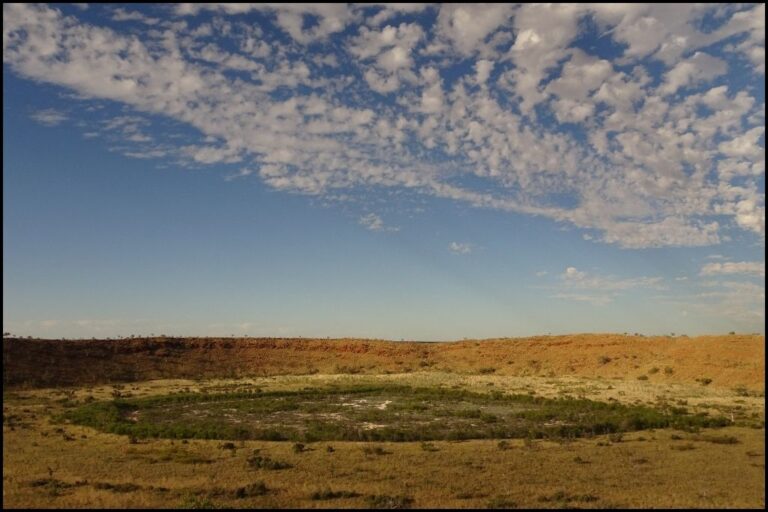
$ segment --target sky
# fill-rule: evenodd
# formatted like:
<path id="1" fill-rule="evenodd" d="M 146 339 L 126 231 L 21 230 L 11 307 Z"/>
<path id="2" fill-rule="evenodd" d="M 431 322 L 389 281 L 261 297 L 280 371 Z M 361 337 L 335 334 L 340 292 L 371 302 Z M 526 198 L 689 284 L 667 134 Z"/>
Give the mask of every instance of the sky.
<path id="1" fill-rule="evenodd" d="M 765 4 L 134 4 L 3 4 L 3 330 L 25 336 L 82 338 L 136 335 L 326 337 L 444 340 L 589 332 L 664 334 L 765 332 Z"/>

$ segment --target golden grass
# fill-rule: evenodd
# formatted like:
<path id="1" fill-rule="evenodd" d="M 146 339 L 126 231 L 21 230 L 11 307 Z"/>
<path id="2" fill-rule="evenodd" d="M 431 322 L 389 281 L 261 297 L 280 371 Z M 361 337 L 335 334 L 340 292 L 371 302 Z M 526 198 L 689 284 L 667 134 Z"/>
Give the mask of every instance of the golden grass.
<path id="1" fill-rule="evenodd" d="M 410 496 L 413 507 L 484 508 L 490 506 L 537 508 L 577 507 L 588 508 L 625 507 L 764 508 L 764 429 L 729 427 L 696 435 L 668 430 L 644 431 L 624 435 L 622 442 L 612 442 L 605 436 L 566 442 L 508 440 L 509 449 L 500 449 L 496 440 L 430 443 L 438 450 L 425 450 L 420 443 L 374 443 L 388 453 L 377 455 L 362 451 L 368 443 L 337 442 L 308 444 L 310 451 L 295 453 L 290 442 L 235 442 L 236 450 L 221 449 L 221 441 L 189 441 L 153 440 L 130 444 L 127 437 L 101 433 L 85 427 L 51 424 L 49 415 L 61 410 L 67 389 L 42 389 L 4 394 L 4 416 L 15 418 L 3 426 L 3 507 L 80 508 L 113 508 L 178 507 L 195 503 L 238 508 L 315 508 L 366 507 L 369 495 Z M 181 390 L 258 386 L 264 389 L 298 389 L 334 381 L 357 383 L 385 380 L 414 385 L 457 386 L 475 390 L 533 391 L 542 396 L 570 395 L 598 399 L 653 403 L 659 400 L 687 400 L 689 409 L 722 413 L 738 406 L 745 415 L 757 414 L 764 421 L 764 398 L 743 396 L 724 387 L 628 380 L 490 375 L 460 375 L 443 372 L 420 372 L 396 375 L 317 375 L 188 381 L 176 380 L 141 382 L 125 386 L 120 392 L 146 396 Z M 288 462 L 293 467 L 278 471 L 250 468 L 247 461 L 255 449 L 273 459 Z M 79 402 L 89 395 L 98 400 L 111 398 L 112 386 L 73 389 L 69 396 Z M 269 491 L 261 496 L 235 498 L 236 489 L 261 480 Z M 311 494 L 325 490 L 346 491 L 360 496 L 314 501 Z M 711 443 L 712 435 L 737 437 L 738 444 Z M 140 488 L 125 492 L 114 489 L 115 484 L 134 484 Z"/>

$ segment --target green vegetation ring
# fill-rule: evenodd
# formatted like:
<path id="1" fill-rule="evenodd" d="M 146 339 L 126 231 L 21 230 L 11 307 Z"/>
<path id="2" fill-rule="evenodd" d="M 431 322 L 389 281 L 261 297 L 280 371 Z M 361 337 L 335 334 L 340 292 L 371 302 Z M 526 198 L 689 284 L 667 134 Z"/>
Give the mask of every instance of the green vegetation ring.
<path id="1" fill-rule="evenodd" d="M 683 408 L 655 409 L 651 407 L 601 402 L 567 397 L 550 399 L 528 395 L 472 392 L 464 390 L 387 385 L 319 388 L 290 392 L 262 392 L 255 390 L 216 394 L 176 394 L 139 399 L 118 399 L 108 402 L 93 402 L 66 412 L 58 419 L 113 433 L 146 438 L 301 441 L 306 442 L 339 440 L 352 441 L 413 441 L 527 438 L 570 438 L 669 427 L 688 430 L 704 427 L 721 427 L 728 423 L 727 419 L 690 414 Z"/>

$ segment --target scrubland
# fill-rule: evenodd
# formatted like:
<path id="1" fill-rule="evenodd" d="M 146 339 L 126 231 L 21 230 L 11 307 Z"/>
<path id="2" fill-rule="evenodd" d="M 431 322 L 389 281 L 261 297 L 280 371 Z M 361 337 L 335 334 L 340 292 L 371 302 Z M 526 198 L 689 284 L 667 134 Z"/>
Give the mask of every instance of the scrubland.
<path id="1" fill-rule="evenodd" d="M 14 508 L 436 508 L 756 508 L 765 506 L 764 338 L 756 336 L 730 336 L 689 339 L 585 335 L 547 338 L 432 344 L 337 340 L 191 340 L 149 340 L 62 342 L 34 368 L 28 356 L 18 356 L 24 344 L 49 343 L 10 339 L 4 342 L 3 506 Z M 70 346 L 84 342 L 90 355 L 76 361 Z M 204 363 L 205 342 L 220 360 Z M 54 377 L 68 384 L 50 385 Z M 226 361 L 242 360 L 227 368 Z"/>

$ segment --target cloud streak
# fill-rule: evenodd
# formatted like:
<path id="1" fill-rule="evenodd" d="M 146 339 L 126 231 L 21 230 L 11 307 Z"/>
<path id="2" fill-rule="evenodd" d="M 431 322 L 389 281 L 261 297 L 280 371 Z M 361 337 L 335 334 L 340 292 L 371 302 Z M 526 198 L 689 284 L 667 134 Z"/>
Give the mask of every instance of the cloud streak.
<path id="1" fill-rule="evenodd" d="M 46 109 L 37 111 L 30 115 L 30 118 L 46 126 L 56 126 L 67 120 L 69 117 L 63 112 L 53 109 Z"/>
<path id="2" fill-rule="evenodd" d="M 705 264 L 701 270 L 700 275 L 705 276 L 742 274 L 765 277 L 765 262 L 756 262 L 728 262 L 720 263 L 716 262 Z"/>

